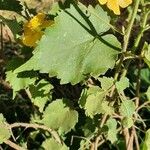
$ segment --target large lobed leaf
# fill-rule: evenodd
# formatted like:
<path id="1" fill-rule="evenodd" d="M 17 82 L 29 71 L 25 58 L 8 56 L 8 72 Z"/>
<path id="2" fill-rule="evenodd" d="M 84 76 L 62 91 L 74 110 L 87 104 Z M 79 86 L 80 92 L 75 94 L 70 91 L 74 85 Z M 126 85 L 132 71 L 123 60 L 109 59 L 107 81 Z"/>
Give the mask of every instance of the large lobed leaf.
<path id="1" fill-rule="evenodd" d="M 109 22 L 109 18 L 106 13 L 102 9 L 99 5 L 95 9 L 90 6 L 89 8 L 84 7 L 80 4 L 79 7 L 72 6 L 66 10 L 62 10 L 55 19 L 55 24 L 52 26 L 47 28 L 43 36 L 36 49 L 32 58 L 14 72 L 20 72 L 30 70 L 38 70 L 42 73 L 49 73 L 50 76 L 56 76 L 61 79 L 61 83 L 66 83 L 71 82 L 73 85 L 85 79 L 87 75 L 91 75 L 95 77 L 99 76 L 101 74 L 105 73 L 108 69 L 113 67 L 115 63 L 117 57 L 118 51 L 116 51 L 120 45 L 116 38 L 112 35 L 106 35 L 101 37 L 96 33 L 102 33 L 107 31 L 110 27 Z M 87 11 L 89 13 L 84 13 Z"/>

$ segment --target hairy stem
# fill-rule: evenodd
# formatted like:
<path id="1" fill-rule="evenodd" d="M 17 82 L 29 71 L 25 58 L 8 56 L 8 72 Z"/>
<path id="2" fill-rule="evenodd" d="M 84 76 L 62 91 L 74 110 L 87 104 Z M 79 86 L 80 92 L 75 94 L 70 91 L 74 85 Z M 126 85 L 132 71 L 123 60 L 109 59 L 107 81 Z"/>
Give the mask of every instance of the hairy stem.
<path id="1" fill-rule="evenodd" d="M 129 40 L 131 35 L 132 27 L 133 27 L 137 12 L 138 12 L 138 8 L 140 3 L 140 0 L 135 0 L 135 4 L 132 14 L 131 20 L 130 20 L 124 36 L 124 41 L 122 50 L 122 54 L 119 60 L 118 64 L 116 68 L 115 76 L 114 77 L 115 81 L 117 81 L 121 68 L 121 66 L 123 62 L 125 56 L 124 53 L 126 53 L 128 46 Z"/>

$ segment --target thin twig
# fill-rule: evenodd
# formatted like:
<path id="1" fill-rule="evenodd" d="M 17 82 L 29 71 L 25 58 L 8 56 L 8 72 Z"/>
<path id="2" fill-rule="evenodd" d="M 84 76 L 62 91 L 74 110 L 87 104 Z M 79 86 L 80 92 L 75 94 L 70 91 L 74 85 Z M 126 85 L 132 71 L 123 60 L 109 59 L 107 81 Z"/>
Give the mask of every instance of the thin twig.
<path id="1" fill-rule="evenodd" d="M 150 104 L 150 101 L 147 101 L 145 102 L 136 109 L 137 114 L 139 110 L 145 107 L 149 104 Z"/>
<path id="2" fill-rule="evenodd" d="M 9 140 L 6 140 L 4 143 L 8 145 L 12 148 L 16 150 L 27 150 L 25 148 L 21 147 L 18 145 Z"/>
<path id="3" fill-rule="evenodd" d="M 131 133 L 131 135 L 130 135 L 127 147 L 127 150 L 133 150 L 133 146 L 134 136 L 134 130 L 132 130 Z"/>
<path id="4" fill-rule="evenodd" d="M 98 147 L 102 145 L 105 141 L 104 139 L 102 140 L 98 143 Z"/>
<path id="5" fill-rule="evenodd" d="M 62 144 L 62 141 L 59 136 L 57 132 L 50 128 L 43 125 L 35 124 L 21 123 L 12 123 L 14 124 L 10 124 L 9 127 L 12 128 L 23 127 L 27 128 L 42 129 L 48 131 L 50 134 L 51 132 L 51 134 L 55 139 L 58 143 Z"/>
<path id="6" fill-rule="evenodd" d="M 136 150 L 140 150 L 140 148 L 138 138 L 135 128 L 136 127 L 133 127 L 134 133 L 134 137 L 136 146 Z"/>
<path id="7" fill-rule="evenodd" d="M 124 128 L 123 131 L 123 132 L 125 139 L 126 147 L 128 147 L 129 139 L 130 137 L 128 128 Z"/>
<path id="8" fill-rule="evenodd" d="M 93 143 L 87 138 L 80 136 L 75 136 L 74 134 L 71 138 L 71 144 L 69 145 L 72 145 L 74 137 L 75 138 L 83 139 L 87 141 L 91 144 Z"/>
<path id="9" fill-rule="evenodd" d="M 100 139 L 100 135 L 98 135 L 93 143 L 94 145 L 94 150 L 97 150 L 99 146 L 99 144 L 98 144 Z M 107 119 L 108 115 L 106 114 L 104 114 L 100 124 L 100 128 L 102 128 L 104 125 Z"/>

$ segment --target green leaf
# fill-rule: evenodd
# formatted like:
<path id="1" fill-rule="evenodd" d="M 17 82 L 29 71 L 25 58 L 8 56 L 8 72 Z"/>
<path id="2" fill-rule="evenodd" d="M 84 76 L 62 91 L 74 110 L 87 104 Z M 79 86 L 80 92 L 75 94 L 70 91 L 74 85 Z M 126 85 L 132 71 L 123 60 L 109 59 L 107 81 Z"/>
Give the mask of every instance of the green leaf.
<path id="1" fill-rule="evenodd" d="M 83 132 L 85 137 L 89 137 L 96 132 L 96 128 L 98 124 L 99 126 L 99 122 L 95 119 L 96 118 L 92 119 L 88 117 L 87 117 L 85 121 L 85 123 L 83 127 L 82 126 L 82 130 Z"/>
<path id="2" fill-rule="evenodd" d="M 89 115 L 92 119 L 94 116 L 94 115 L 102 113 L 102 107 L 101 109 L 102 101 L 104 98 L 104 93 L 103 92 L 101 93 L 97 93 L 96 95 L 92 95 L 88 96 L 88 98 L 86 99 L 85 110 L 88 117 Z"/>
<path id="3" fill-rule="evenodd" d="M 134 113 L 136 108 L 134 102 L 130 100 L 123 100 L 122 104 L 121 102 L 120 112 L 122 116 L 131 118 Z"/>
<path id="4" fill-rule="evenodd" d="M 16 0 L 0 0 L 0 10 L 6 10 L 18 12 L 22 11 L 22 4 L 21 6 L 20 1 Z"/>
<path id="5" fill-rule="evenodd" d="M 90 18 L 88 19 L 91 21 L 95 28 L 98 33 L 101 33 L 106 31 L 109 30 L 110 26 L 111 26 L 110 23 L 110 17 L 108 16 L 106 11 L 102 11 L 104 10 L 99 6 L 101 5 L 97 5 L 95 8 L 90 5 L 89 4 L 88 10 Z"/>
<path id="6" fill-rule="evenodd" d="M 149 87 L 146 93 L 146 95 L 149 101 L 150 101 L 150 87 Z"/>
<path id="7" fill-rule="evenodd" d="M 39 107 L 39 111 L 42 112 L 43 112 L 44 107 L 47 102 L 50 98 L 50 91 L 53 87 L 50 83 L 44 80 L 42 80 L 36 85 L 31 85 L 29 89 L 31 96 L 31 100 L 34 104 L 35 105 Z"/>
<path id="8" fill-rule="evenodd" d="M 114 81 L 113 78 L 110 78 L 105 77 L 101 78 L 98 78 L 98 79 L 101 83 L 101 85 L 102 89 L 107 90 L 111 87 L 112 87 Z"/>
<path id="9" fill-rule="evenodd" d="M 7 124 L 5 120 L 5 119 L 1 113 L 0 116 L 0 144 L 1 144 L 7 140 L 11 137 L 11 134 L 6 124 Z"/>
<path id="10" fill-rule="evenodd" d="M 150 43 L 149 46 L 147 42 L 145 42 L 144 45 L 143 50 L 142 50 L 144 58 L 143 56 L 143 58 L 145 62 L 148 66 L 150 69 Z"/>
<path id="11" fill-rule="evenodd" d="M 46 139 L 42 144 L 42 147 L 46 150 L 69 150 L 69 147 L 68 149 L 66 145 L 62 145 L 56 142 L 53 138 L 48 138 L 50 139 Z"/>
<path id="12" fill-rule="evenodd" d="M 122 121 L 122 126 L 123 124 L 124 128 L 129 128 L 133 126 L 134 124 L 133 119 L 130 117 L 125 117 Z"/>
<path id="13" fill-rule="evenodd" d="M 145 137 L 145 139 L 141 146 L 141 150 L 150 150 L 150 130 L 149 128 L 146 132 Z"/>
<path id="14" fill-rule="evenodd" d="M 106 114 L 111 115 L 114 113 L 114 108 L 113 107 L 109 105 L 109 102 L 105 100 L 105 101 L 102 102 L 102 112 Z"/>
<path id="15" fill-rule="evenodd" d="M 17 92 L 22 89 L 28 88 L 27 87 L 31 84 L 33 84 L 36 80 L 37 73 L 32 71 L 30 71 L 22 72 L 18 74 L 14 73 L 14 69 L 18 67 L 19 65 L 23 63 L 23 60 L 16 58 L 18 59 L 14 59 L 9 62 L 7 68 L 8 71 L 6 73 L 6 81 L 8 81 L 12 87 L 13 91 L 13 98 L 15 97 L 16 93 Z"/>
<path id="16" fill-rule="evenodd" d="M 70 130 L 74 128 L 75 125 L 78 121 L 78 115 L 77 111 L 73 110 L 67 106 L 66 107 L 65 100 L 56 100 L 54 101 L 48 105 L 48 106 L 43 114 L 43 119 L 41 120 L 41 124 L 42 123 L 47 126 L 53 129 L 57 130 L 61 133 L 66 133 L 70 131 Z"/>
<path id="17" fill-rule="evenodd" d="M 119 92 L 123 92 L 123 90 L 125 90 L 128 86 L 129 88 L 129 79 L 125 77 L 123 77 L 119 80 L 121 81 L 116 82 L 116 87 L 118 91 Z"/>
<path id="18" fill-rule="evenodd" d="M 100 88 L 96 86 L 93 86 L 88 89 L 86 93 L 82 93 L 84 94 L 84 96 L 82 95 L 80 100 L 79 103 L 80 107 L 85 109 L 86 115 L 91 117 L 92 118 L 97 114 L 102 114 L 100 113 L 105 114 L 103 113 L 111 114 L 113 113 L 113 109 L 106 100 L 105 95 L 107 93 Z"/>
<path id="19" fill-rule="evenodd" d="M 117 121 L 114 119 L 110 118 L 106 123 L 106 124 L 108 128 L 108 134 L 107 139 L 111 141 L 111 143 L 113 143 L 117 141 L 117 132 L 118 134 L 117 127 Z"/>
<path id="20" fill-rule="evenodd" d="M 144 82 L 144 87 L 146 85 L 150 85 L 150 69 L 148 68 L 143 68 L 142 70 L 141 68 L 140 77 L 143 82 Z"/>
<path id="21" fill-rule="evenodd" d="M 106 35 L 101 37 L 96 34 L 95 30 L 99 32 L 104 32 L 109 29 L 107 23 L 104 27 L 103 21 L 97 18 L 97 22 L 94 26 L 90 23 L 90 19 L 96 18 L 91 13 L 90 16 L 86 16 L 84 13 L 86 10 L 85 6 L 82 10 L 77 7 L 71 6 L 70 8 L 64 11 L 62 10 L 55 19 L 55 24 L 52 26 L 47 28 L 43 36 L 36 49 L 32 58 L 14 72 L 20 72 L 30 70 L 40 70 L 41 73 L 49 73 L 50 77 L 56 76 L 61 79 L 61 83 L 66 83 L 71 82 L 73 85 L 85 79 L 89 75 L 97 77 L 101 74 L 104 74 L 109 68 L 113 68 L 117 57 L 118 51 L 116 50 L 121 45 L 113 35 Z M 98 14 L 97 15 L 104 14 L 103 10 L 99 6 L 99 11 L 95 10 Z M 107 22 L 108 18 L 106 15 L 105 19 Z M 95 38 L 96 35 L 99 38 Z M 96 25 L 99 24 L 99 26 Z"/>

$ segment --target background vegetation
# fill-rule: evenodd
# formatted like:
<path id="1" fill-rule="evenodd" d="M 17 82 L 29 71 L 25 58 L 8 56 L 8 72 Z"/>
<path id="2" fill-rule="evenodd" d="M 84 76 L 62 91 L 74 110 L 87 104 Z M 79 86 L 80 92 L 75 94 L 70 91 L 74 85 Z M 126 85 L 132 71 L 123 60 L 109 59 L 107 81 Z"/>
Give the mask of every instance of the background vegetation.
<path id="1" fill-rule="evenodd" d="M 125 149 L 130 150 L 150 150 L 150 67 L 150 4 L 149 0 L 135 0 L 126 8 L 120 8 L 121 14 L 119 15 L 114 14 L 113 9 L 109 9 L 108 5 L 101 5 L 101 1 L 87 0 L 77 1 L 69 0 L 57 2 L 48 0 L 44 1 L 36 0 L 32 1 L 14 0 L 0 0 L 0 101 L 0 149 L 8 150 L 10 149 L 23 150 L 27 149 L 32 150 L 64 150 L 68 149 L 73 150 L 95 150 L 104 149 L 121 150 Z"/>

